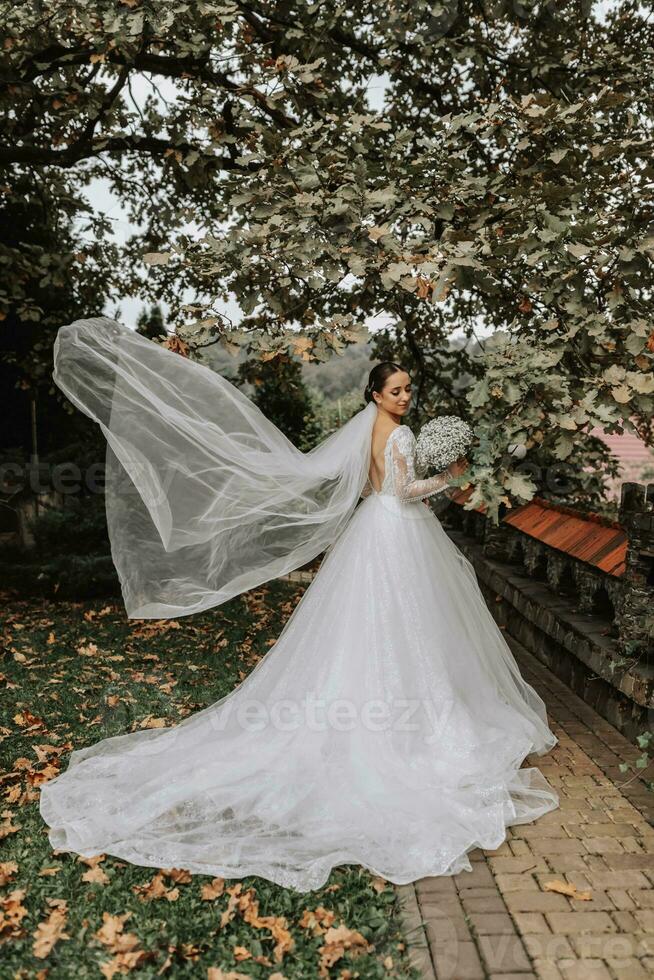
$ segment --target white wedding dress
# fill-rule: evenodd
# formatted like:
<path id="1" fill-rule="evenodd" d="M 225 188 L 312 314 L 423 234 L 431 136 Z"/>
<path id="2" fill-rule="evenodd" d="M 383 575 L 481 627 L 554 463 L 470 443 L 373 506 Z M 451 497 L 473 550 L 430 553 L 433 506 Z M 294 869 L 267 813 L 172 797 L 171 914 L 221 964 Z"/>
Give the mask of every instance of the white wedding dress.
<path id="1" fill-rule="evenodd" d="M 385 449 L 385 478 L 379 492 L 368 482 L 350 518 L 326 550 L 321 566 L 269 652 L 235 691 L 173 727 L 122 734 L 73 752 L 68 769 L 42 787 L 40 807 L 53 847 L 89 856 L 107 853 L 141 866 L 186 868 L 191 872 L 233 878 L 256 875 L 303 892 L 323 886 L 334 866 L 360 864 L 395 884 L 471 870 L 470 849 L 500 847 L 509 825 L 532 821 L 558 806 L 558 795 L 536 767 L 520 767 L 528 754 L 543 755 L 556 744 L 541 697 L 523 679 L 500 630 L 485 604 L 471 563 L 455 545 L 423 498 L 446 491 L 445 475 L 417 480 L 414 465 L 415 436 L 405 424 L 393 429 Z"/>

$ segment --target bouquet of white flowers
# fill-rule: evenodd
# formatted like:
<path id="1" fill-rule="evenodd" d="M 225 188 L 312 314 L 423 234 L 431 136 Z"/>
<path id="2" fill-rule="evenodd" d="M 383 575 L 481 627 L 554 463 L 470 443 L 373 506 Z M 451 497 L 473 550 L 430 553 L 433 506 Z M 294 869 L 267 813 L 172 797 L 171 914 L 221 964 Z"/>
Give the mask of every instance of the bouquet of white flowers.
<path id="1" fill-rule="evenodd" d="M 416 464 L 424 474 L 430 468 L 440 473 L 460 457 L 466 455 L 473 443 L 473 430 L 467 422 L 457 416 L 442 416 L 428 422 L 421 428 L 416 441 Z"/>

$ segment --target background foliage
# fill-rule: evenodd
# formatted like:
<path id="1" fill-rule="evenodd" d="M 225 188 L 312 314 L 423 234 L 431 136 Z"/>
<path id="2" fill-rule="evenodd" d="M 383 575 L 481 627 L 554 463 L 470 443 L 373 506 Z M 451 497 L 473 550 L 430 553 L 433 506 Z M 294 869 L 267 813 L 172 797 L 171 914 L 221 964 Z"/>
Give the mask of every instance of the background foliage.
<path id="1" fill-rule="evenodd" d="M 72 288 L 78 316 L 95 313 L 104 301 L 131 292 L 172 303 L 179 334 L 199 352 L 215 342 L 267 362 L 282 353 L 324 362 L 364 335 L 371 316 L 387 325 L 374 341 L 374 355 L 401 359 L 415 378 L 416 422 L 439 412 L 464 414 L 475 425 L 481 440 L 472 456 L 473 506 L 484 503 L 492 513 L 543 488 L 505 452 L 510 442 L 523 445 L 541 469 L 557 461 L 567 465 L 566 500 L 597 503 L 608 453 L 589 433 L 597 424 L 612 432 L 624 423 L 652 441 L 654 333 L 650 318 L 654 238 L 652 219 L 652 5 L 624 1 L 605 12 L 599 3 L 426 2 L 309 4 L 288 0 L 220 2 L 56 1 L 47 6 L 3 4 L 2 103 L 7 134 L 0 153 L 8 209 L 27 180 L 54 233 L 27 247 L 8 234 L 0 256 L 7 271 L 0 302 L 9 323 L 41 324 L 42 360 L 64 311 L 50 289 Z M 106 217 L 90 210 L 84 192 L 99 178 L 117 195 L 136 231 L 122 249 L 111 241 Z M 453 331 L 473 342 L 483 326 L 496 332 L 474 346 L 448 344 Z M 198 304 L 185 309 L 178 300 L 184 285 L 198 289 Z M 232 323 L 224 316 L 224 301 L 234 296 L 242 314 Z M 28 383 L 48 383 L 36 357 Z M 473 382 L 463 390 L 456 384 L 464 372 Z M 34 284 L 48 286 L 46 301 Z"/>

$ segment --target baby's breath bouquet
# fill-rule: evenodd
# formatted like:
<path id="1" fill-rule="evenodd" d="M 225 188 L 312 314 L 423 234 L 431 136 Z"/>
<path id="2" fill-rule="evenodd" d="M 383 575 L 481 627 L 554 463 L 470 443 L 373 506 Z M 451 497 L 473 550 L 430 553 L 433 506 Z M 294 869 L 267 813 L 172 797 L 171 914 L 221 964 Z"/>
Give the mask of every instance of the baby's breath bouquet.
<path id="1" fill-rule="evenodd" d="M 467 422 L 456 416 L 442 416 L 428 422 L 421 428 L 416 441 L 416 452 L 415 457 L 417 466 L 423 474 L 432 469 L 440 473 L 460 457 L 466 455 L 473 443 L 473 430 Z"/>

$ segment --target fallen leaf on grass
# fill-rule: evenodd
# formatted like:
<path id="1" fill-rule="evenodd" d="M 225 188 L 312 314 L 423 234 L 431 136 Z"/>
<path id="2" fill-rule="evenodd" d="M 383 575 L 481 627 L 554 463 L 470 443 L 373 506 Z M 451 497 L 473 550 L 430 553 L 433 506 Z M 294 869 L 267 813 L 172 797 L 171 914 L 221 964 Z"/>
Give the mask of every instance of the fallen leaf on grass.
<path id="1" fill-rule="evenodd" d="M 36 787 L 55 778 L 60 773 L 60 765 L 58 761 L 57 762 L 48 764 L 39 770 L 32 769 L 26 773 L 26 780 L 29 786 Z"/>
<path id="2" fill-rule="evenodd" d="M 8 861 L 6 862 L 0 863 L 0 886 L 6 885 L 18 871 L 18 864 L 14 861 Z"/>
<path id="3" fill-rule="evenodd" d="M 87 883 L 104 885 L 108 884 L 110 880 L 104 870 L 98 866 L 89 868 L 89 870 L 83 873 L 81 877 L 83 881 Z"/>
<path id="4" fill-rule="evenodd" d="M 103 862 L 106 858 L 106 854 L 102 854 L 89 857 L 81 856 L 81 855 L 77 857 L 77 863 L 82 863 L 92 868 L 96 867 L 98 865 Z M 57 853 L 67 853 L 65 852 L 54 852 Z"/>
<path id="5" fill-rule="evenodd" d="M 286 917 L 264 916 L 259 915 L 255 889 L 250 888 L 243 892 L 242 882 L 237 882 L 234 886 L 226 890 L 229 895 L 228 908 L 221 914 L 221 928 L 234 917 L 237 911 L 241 913 L 245 922 L 256 928 L 269 930 L 275 942 L 273 954 L 275 962 L 280 963 L 285 953 L 294 949 L 294 941 L 287 927 Z"/>
<path id="6" fill-rule="evenodd" d="M 69 935 L 64 931 L 68 912 L 67 902 L 62 899 L 48 899 L 48 903 L 53 907 L 48 917 L 38 925 L 34 933 L 33 955 L 38 958 L 44 958 L 48 956 L 57 942 L 62 939 L 70 939 Z"/>
<path id="7" fill-rule="evenodd" d="M 0 816 L 2 816 L 4 820 L 0 824 L 0 840 L 16 832 L 21 829 L 20 825 L 14 825 L 12 822 L 14 815 L 12 811 L 7 810 L 3 810 Z"/>
<path id="8" fill-rule="evenodd" d="M 44 727 L 44 721 L 27 710 L 14 714 L 13 720 L 17 726 L 25 729 L 25 732 L 38 728 Z"/>
<path id="9" fill-rule="evenodd" d="M 187 869 L 171 868 L 160 869 L 161 873 L 172 881 L 177 884 L 186 884 L 191 883 L 192 879 L 191 873 Z"/>
<path id="10" fill-rule="evenodd" d="M 221 896 L 224 892 L 225 881 L 224 878 L 216 877 L 208 884 L 206 884 L 201 887 L 201 900 L 209 901 Z"/>
<path id="11" fill-rule="evenodd" d="M 26 757 L 19 757 L 14 760 L 13 766 L 13 772 L 16 773 L 23 771 L 28 771 L 32 769 L 34 764 L 32 760 Z"/>
<path id="12" fill-rule="evenodd" d="M 26 894 L 26 889 L 16 889 L 0 900 L 0 939 L 4 940 L 10 938 L 19 938 L 24 934 L 20 924 L 22 919 L 29 913 L 22 903 L 22 901 Z"/>
<path id="13" fill-rule="evenodd" d="M 62 866 L 55 866 L 43 868 L 39 871 L 39 875 L 44 877 L 53 876 L 57 874 L 62 870 Z"/>
<path id="14" fill-rule="evenodd" d="M 98 648 L 96 644 L 92 643 L 85 644 L 87 645 L 82 644 L 76 648 L 76 652 L 81 656 L 90 657 L 97 657 L 98 653 Z"/>
<path id="15" fill-rule="evenodd" d="M 161 718 L 154 718 L 151 716 L 147 716 L 139 723 L 139 728 L 146 729 L 165 728 L 167 723 L 165 719 Z"/>
<path id="16" fill-rule="evenodd" d="M 103 962 L 100 966 L 100 973 L 108 980 L 112 980 L 116 973 L 124 975 L 128 973 L 134 969 L 147 959 L 151 959 L 152 955 L 143 950 L 135 950 L 117 954 L 112 960 Z"/>
<path id="17" fill-rule="evenodd" d="M 551 891 L 559 893 L 578 900 L 587 901 L 592 900 L 592 891 L 579 891 L 574 884 L 564 882 L 560 880 L 553 880 L 544 884 L 542 888 L 546 891 Z"/>
<path id="18" fill-rule="evenodd" d="M 38 762 L 42 764 L 47 761 L 48 757 L 52 755 L 58 756 L 72 747 L 72 743 L 67 742 L 60 746 L 56 746 L 48 743 L 39 745 L 33 745 L 32 749 L 37 756 Z"/>
<path id="19" fill-rule="evenodd" d="M 313 910 L 305 909 L 299 923 L 300 927 L 311 931 L 314 936 L 320 935 L 324 934 L 329 927 L 333 926 L 335 919 L 335 913 L 320 906 Z"/>
<path id="20" fill-rule="evenodd" d="M 91 621 L 97 618 L 105 616 L 113 612 L 113 606 L 107 606 L 98 611 L 94 610 L 89 610 L 83 613 L 85 621 Z"/>
<path id="21" fill-rule="evenodd" d="M 179 947 L 179 952 L 184 959 L 195 963 L 199 958 L 201 951 L 199 946 L 189 943 L 182 943 Z"/>
<path id="22" fill-rule="evenodd" d="M 153 954 L 137 948 L 140 941 L 135 934 L 123 932 L 125 922 L 133 913 L 127 912 L 120 915 L 112 915 L 107 912 L 103 912 L 103 924 L 94 935 L 111 953 L 115 954 L 112 960 L 103 962 L 100 967 L 100 971 L 107 980 L 111 980 L 116 973 L 124 974 L 129 972 L 145 960 L 152 958 Z"/>
<path id="23" fill-rule="evenodd" d="M 23 793 L 19 785 L 6 792 L 7 803 L 18 803 L 19 806 L 24 806 L 28 803 L 33 803 L 40 797 L 34 786 L 29 785 Z M 53 775 L 57 775 L 58 770 L 56 770 Z M 28 783 L 33 782 L 33 780 L 28 779 Z"/>
<path id="24" fill-rule="evenodd" d="M 325 944 L 317 950 L 321 953 L 319 976 L 328 978 L 330 967 L 340 959 L 347 952 L 350 956 L 355 956 L 370 952 L 373 948 L 359 931 L 349 929 L 344 924 L 334 928 L 329 928 L 325 934 Z"/>
<path id="25" fill-rule="evenodd" d="M 132 627 L 131 636 L 144 638 L 148 639 L 154 636 L 164 634 L 170 630 L 177 630 L 181 629 L 180 622 L 173 620 L 162 620 L 160 621 L 145 621 L 143 625 L 139 625 Z"/>
<path id="26" fill-rule="evenodd" d="M 40 769 L 35 768 L 35 764 L 30 758 L 20 757 L 14 761 L 12 771 L 4 775 L 0 781 L 9 780 L 17 780 L 16 784 L 5 792 L 7 803 L 17 803 L 22 806 L 38 799 L 36 788 L 54 778 L 60 773 L 60 763 L 58 759 L 47 763 Z M 25 790 L 21 782 L 21 773 L 25 773 Z"/>
<path id="27" fill-rule="evenodd" d="M 165 899 L 170 902 L 176 901 L 179 897 L 179 888 L 169 889 L 164 880 L 164 873 L 160 870 L 150 881 L 143 885 L 137 885 L 133 886 L 132 891 L 140 897 L 141 901 L 151 901 L 159 899 Z"/>
<path id="28" fill-rule="evenodd" d="M 9 788 L 5 792 L 5 803 L 12 804 L 20 803 L 23 792 L 21 784 L 17 782 L 17 784 Z"/>
<path id="29" fill-rule="evenodd" d="M 235 946 L 233 950 L 233 955 L 237 962 L 241 962 L 245 960 L 251 959 L 253 954 L 246 948 L 242 946 Z"/>
<path id="30" fill-rule="evenodd" d="M 103 915 L 103 925 L 94 934 L 97 939 L 112 952 L 124 952 L 133 950 L 139 943 L 138 937 L 134 934 L 123 932 L 124 924 L 131 916 L 133 912 L 127 912 L 120 915 L 112 915 L 105 911 Z"/>

